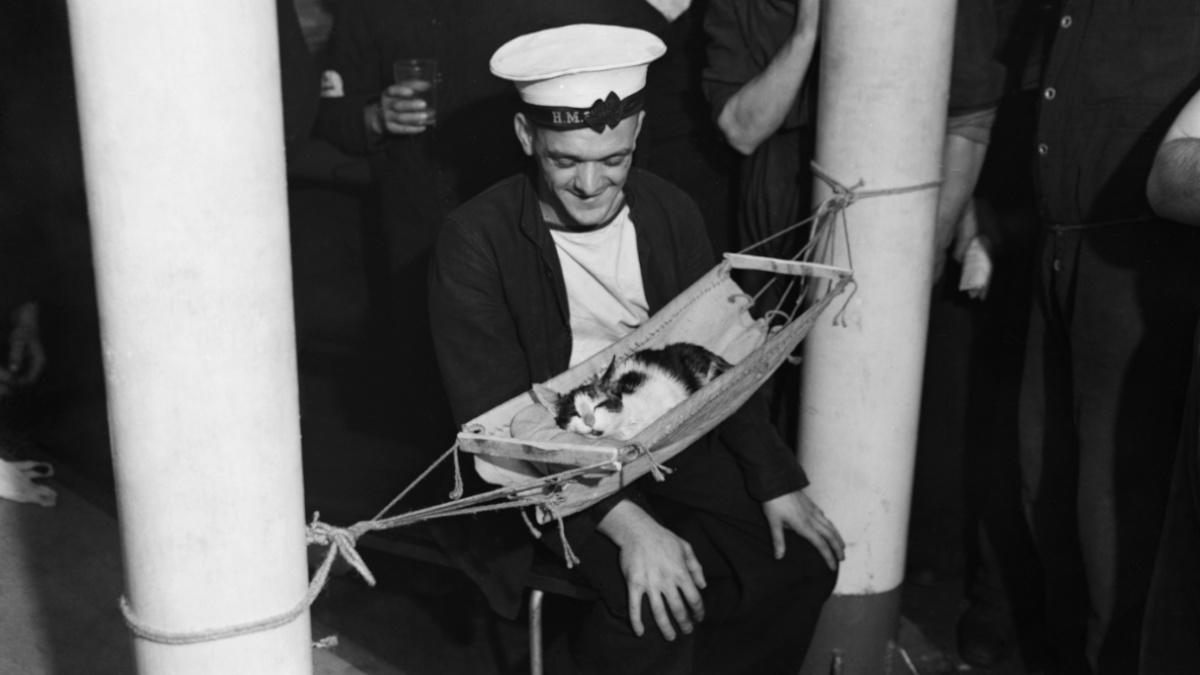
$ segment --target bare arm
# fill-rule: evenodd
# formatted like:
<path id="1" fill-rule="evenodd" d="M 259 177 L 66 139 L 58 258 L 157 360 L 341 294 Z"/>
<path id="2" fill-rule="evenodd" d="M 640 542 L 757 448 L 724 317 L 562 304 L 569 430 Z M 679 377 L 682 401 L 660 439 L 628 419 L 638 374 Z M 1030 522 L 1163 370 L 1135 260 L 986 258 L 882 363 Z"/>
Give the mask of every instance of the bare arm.
<path id="1" fill-rule="evenodd" d="M 811 62 L 817 36 L 820 0 L 799 0 L 795 28 L 790 37 L 772 59 L 765 70 L 747 83 L 727 101 L 718 116 L 717 123 L 730 145 L 743 154 L 748 155 L 779 128 L 798 96 Z"/>
<path id="2" fill-rule="evenodd" d="M 1153 210 L 1161 217 L 1192 225 L 1200 225 L 1200 92 L 1196 93 L 1181 111 L 1171 126 L 1157 152 L 1147 183 L 1147 196 Z"/>
<path id="3" fill-rule="evenodd" d="M 934 281 L 941 277 L 947 251 L 961 234 L 963 218 L 979 177 L 988 145 L 955 133 L 948 133 L 945 137 L 943 152 L 943 181 L 939 194 L 935 232 Z M 965 247 L 968 241 L 958 241 L 960 247 Z"/>

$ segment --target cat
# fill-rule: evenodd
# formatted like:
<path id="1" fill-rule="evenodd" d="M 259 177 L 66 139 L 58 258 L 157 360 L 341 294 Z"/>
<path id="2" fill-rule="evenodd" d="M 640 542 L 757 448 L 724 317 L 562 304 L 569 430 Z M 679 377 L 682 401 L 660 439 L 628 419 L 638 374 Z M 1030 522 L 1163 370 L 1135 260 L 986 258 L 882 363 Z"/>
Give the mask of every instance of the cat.
<path id="1" fill-rule="evenodd" d="M 544 387 L 535 387 L 535 394 L 541 403 L 549 409 L 560 428 L 591 437 L 629 440 L 700 388 L 732 367 L 728 361 L 701 346 L 684 342 L 668 344 L 660 349 L 645 349 L 634 352 L 619 362 L 614 357 L 604 372 L 572 390 L 560 395 Z"/>

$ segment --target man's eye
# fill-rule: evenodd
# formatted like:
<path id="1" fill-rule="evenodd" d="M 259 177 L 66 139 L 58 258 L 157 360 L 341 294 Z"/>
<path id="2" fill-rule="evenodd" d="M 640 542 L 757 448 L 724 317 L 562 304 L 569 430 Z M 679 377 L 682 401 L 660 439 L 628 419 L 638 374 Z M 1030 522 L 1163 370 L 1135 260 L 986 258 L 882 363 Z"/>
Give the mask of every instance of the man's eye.
<path id="1" fill-rule="evenodd" d="M 619 156 L 605 159 L 604 164 L 608 167 L 612 168 L 616 168 L 621 166 L 625 163 L 626 157 L 624 156 Z"/>
<path id="2" fill-rule="evenodd" d="M 562 169 L 566 169 L 574 167 L 576 163 L 575 161 L 570 159 L 557 158 L 552 160 L 552 164 L 557 168 Z"/>

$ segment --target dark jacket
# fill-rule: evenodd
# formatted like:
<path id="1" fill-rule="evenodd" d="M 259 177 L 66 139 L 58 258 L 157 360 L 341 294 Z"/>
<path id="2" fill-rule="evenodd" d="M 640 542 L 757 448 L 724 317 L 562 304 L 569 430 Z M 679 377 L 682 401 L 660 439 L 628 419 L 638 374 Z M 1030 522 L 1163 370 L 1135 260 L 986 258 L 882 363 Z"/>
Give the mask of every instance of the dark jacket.
<path id="1" fill-rule="evenodd" d="M 568 368 L 571 349 L 568 301 L 562 272 L 549 230 L 542 218 L 536 189 L 530 176 L 519 175 L 501 182 L 453 212 L 442 228 L 432 264 L 430 280 L 430 311 L 439 364 L 457 424 L 463 423 Z M 681 190 L 646 172 L 633 169 L 624 190 L 635 226 L 646 298 L 652 314 L 705 273 L 715 262 L 698 208 Z M 720 443 L 738 459 L 749 495 L 762 502 L 804 487 L 806 480 L 793 454 L 768 421 L 765 404 L 758 396 L 698 443 Z M 568 535 L 573 542 L 589 536 L 608 509 L 623 497 L 640 501 L 636 483 L 617 495 L 567 520 Z M 505 614 L 519 589 L 510 586 L 520 578 L 508 572 L 509 591 L 488 593 L 497 609 Z M 505 515 L 524 541 L 501 548 L 510 552 L 531 542 L 516 514 Z M 529 561 L 512 554 L 509 561 Z"/>
<path id="2" fill-rule="evenodd" d="M 1148 219 L 1152 217 L 1145 195 L 1146 180 L 1157 148 L 1175 115 L 1200 84 L 1200 4 L 1192 0 L 1067 0 L 1055 20 L 1053 41 L 1043 77 L 1037 129 L 1037 176 L 1040 214 L 1046 223 L 1074 225 Z"/>

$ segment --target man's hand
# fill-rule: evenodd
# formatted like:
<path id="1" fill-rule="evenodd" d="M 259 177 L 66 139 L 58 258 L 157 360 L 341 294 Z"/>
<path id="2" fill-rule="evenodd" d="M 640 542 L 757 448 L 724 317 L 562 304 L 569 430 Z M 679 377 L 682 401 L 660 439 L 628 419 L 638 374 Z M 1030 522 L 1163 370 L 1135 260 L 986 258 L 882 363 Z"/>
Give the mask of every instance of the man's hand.
<path id="1" fill-rule="evenodd" d="M 41 342 L 38 317 L 38 309 L 35 303 L 29 302 L 19 306 L 12 314 L 13 326 L 9 336 L 9 347 L 6 360 L 0 368 L 0 385 L 21 386 L 32 384 L 38 380 L 45 366 L 46 360 L 45 350 Z"/>
<path id="2" fill-rule="evenodd" d="M 641 615 L 642 597 L 646 596 L 657 624 L 665 639 L 672 641 L 676 636 L 672 615 L 684 633 L 690 634 L 694 628 L 694 622 L 703 620 L 704 609 L 699 590 L 706 586 L 702 568 L 689 543 L 661 525 L 638 506 L 628 501 L 622 501 L 608 513 L 597 528 L 620 547 L 620 564 L 627 583 L 631 629 L 640 637 L 645 631 Z"/>
<path id="3" fill-rule="evenodd" d="M 831 570 L 837 570 L 838 562 L 844 559 L 844 543 L 835 526 L 813 502 L 800 490 L 766 501 L 762 507 L 770 528 L 776 559 L 781 559 L 785 553 L 784 527 L 787 527 L 812 543 L 825 559 L 827 564 Z"/>
<path id="4" fill-rule="evenodd" d="M 420 92 L 411 86 L 395 84 L 390 86 L 382 92 L 379 103 L 368 105 L 364 113 L 367 125 L 374 136 L 380 137 L 386 134 L 411 135 L 420 134 L 436 122 L 436 111 L 428 109 L 426 101 L 420 97 Z"/>

